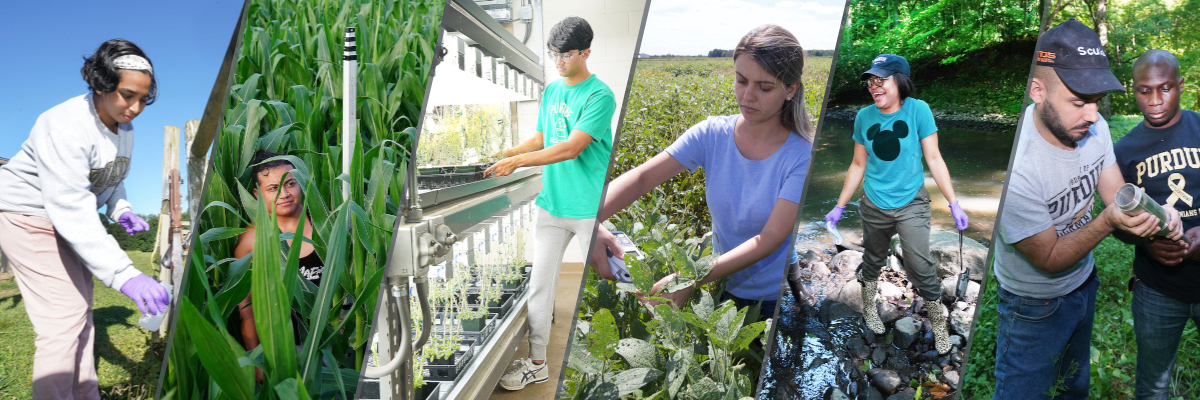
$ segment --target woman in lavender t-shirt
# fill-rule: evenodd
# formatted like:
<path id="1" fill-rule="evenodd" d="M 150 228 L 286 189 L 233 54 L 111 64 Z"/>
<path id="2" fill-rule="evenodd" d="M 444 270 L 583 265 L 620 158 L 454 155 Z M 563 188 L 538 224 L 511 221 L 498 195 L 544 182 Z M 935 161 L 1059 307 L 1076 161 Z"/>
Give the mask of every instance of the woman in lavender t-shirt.
<path id="1" fill-rule="evenodd" d="M 785 253 L 791 238 L 811 154 L 813 131 L 804 103 L 804 90 L 801 80 L 805 58 L 803 49 L 791 33 L 773 24 L 757 27 L 742 38 L 734 52 L 735 90 L 740 114 L 710 117 L 692 127 L 663 152 L 611 182 L 599 218 L 606 219 L 675 175 L 703 167 L 706 175 L 706 200 L 712 217 L 716 250 L 721 253 L 709 274 L 691 287 L 671 293 L 658 293 L 660 297 L 681 306 L 691 295 L 694 287 L 728 277 L 724 294 L 742 306 L 761 301 L 764 316 L 773 315 L 787 260 Z M 592 254 L 593 265 L 607 265 L 605 248 L 620 249 L 614 236 L 601 225 Z M 614 279 L 607 268 L 595 268 L 605 279 Z M 672 275 L 659 281 L 653 288 L 657 293 Z M 623 251 L 613 251 L 620 257 Z"/>

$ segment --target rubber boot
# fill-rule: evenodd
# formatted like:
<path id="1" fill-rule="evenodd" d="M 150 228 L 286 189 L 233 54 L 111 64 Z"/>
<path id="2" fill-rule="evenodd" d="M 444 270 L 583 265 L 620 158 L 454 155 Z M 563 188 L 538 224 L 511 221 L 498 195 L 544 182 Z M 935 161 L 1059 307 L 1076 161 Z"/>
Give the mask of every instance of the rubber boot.
<path id="1" fill-rule="evenodd" d="M 804 304 L 804 302 L 809 302 L 810 296 L 804 288 L 801 275 L 802 268 L 799 263 L 793 263 L 788 266 L 788 277 L 787 279 L 789 287 L 797 304 Z"/>
<path id="2" fill-rule="evenodd" d="M 868 328 L 872 330 L 875 334 L 882 335 L 885 331 L 885 327 L 879 316 L 875 298 L 877 291 L 877 281 L 863 282 L 861 291 L 863 307 L 863 316 Z"/>
<path id="3" fill-rule="evenodd" d="M 949 352 L 952 346 L 949 338 L 944 310 L 939 301 L 926 301 L 925 305 L 925 309 L 929 317 L 934 335 L 936 351 L 940 354 L 945 354 Z"/>

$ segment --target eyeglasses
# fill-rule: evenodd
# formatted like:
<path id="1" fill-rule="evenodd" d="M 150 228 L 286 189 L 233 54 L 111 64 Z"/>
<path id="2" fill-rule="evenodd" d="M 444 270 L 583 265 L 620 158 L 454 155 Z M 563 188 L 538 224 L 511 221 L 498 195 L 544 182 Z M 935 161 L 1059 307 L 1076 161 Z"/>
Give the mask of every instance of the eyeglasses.
<path id="1" fill-rule="evenodd" d="M 577 55 L 581 53 L 575 50 L 571 50 L 577 52 L 573 54 L 565 53 L 548 52 L 549 60 L 552 61 L 562 60 L 564 62 L 570 62 L 571 58 L 575 55 Z"/>
<path id="2" fill-rule="evenodd" d="M 864 81 L 864 85 L 869 88 L 880 87 L 884 84 L 884 82 L 892 78 L 891 75 L 885 78 L 881 78 L 876 76 L 874 76 Z"/>

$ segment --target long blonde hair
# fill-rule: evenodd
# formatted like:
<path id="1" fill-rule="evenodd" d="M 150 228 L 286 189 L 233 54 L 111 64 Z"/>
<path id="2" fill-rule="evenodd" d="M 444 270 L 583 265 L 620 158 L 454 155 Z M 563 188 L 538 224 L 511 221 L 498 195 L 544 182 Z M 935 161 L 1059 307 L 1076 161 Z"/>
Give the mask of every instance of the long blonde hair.
<path id="1" fill-rule="evenodd" d="M 785 127 L 797 133 L 809 142 L 813 142 L 815 133 L 805 103 L 805 89 L 802 79 L 806 58 L 806 54 L 796 38 L 787 30 L 776 25 L 766 24 L 753 29 L 740 40 L 733 54 L 735 61 L 739 55 L 746 54 L 756 61 L 766 70 L 786 85 L 799 84 L 799 88 L 792 98 L 785 102 L 781 115 L 782 122 Z"/>

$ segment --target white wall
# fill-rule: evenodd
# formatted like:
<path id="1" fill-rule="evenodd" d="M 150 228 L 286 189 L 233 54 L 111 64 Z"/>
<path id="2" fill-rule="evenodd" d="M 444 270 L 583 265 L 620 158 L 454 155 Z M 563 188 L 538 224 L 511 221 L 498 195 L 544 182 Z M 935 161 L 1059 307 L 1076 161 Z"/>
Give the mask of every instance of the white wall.
<path id="1" fill-rule="evenodd" d="M 593 31 L 594 37 L 591 47 L 592 51 L 587 64 L 590 71 L 595 74 L 612 89 L 618 104 L 612 122 L 615 135 L 623 104 L 622 103 L 630 76 L 643 15 L 646 5 L 646 0 L 544 0 L 542 8 L 543 14 L 543 32 L 548 32 L 557 23 L 568 16 L 576 16 L 587 20 Z M 545 69 L 546 82 L 551 82 L 559 78 L 556 70 L 551 63 Z M 529 47 L 545 56 L 544 37 L 538 48 Z"/>

